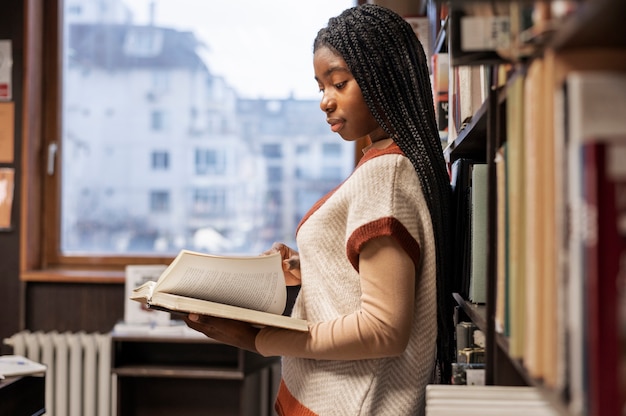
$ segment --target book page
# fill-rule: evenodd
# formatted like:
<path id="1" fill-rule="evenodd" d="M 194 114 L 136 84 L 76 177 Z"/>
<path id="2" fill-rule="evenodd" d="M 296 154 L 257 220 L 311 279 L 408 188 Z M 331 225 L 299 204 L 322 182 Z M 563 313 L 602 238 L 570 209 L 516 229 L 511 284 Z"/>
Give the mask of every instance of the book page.
<path id="1" fill-rule="evenodd" d="M 183 250 L 158 280 L 154 292 L 162 292 L 174 294 L 278 314 L 282 314 L 286 304 L 286 288 L 283 275 L 281 258 L 279 253 L 264 256 L 234 257 L 215 256 Z"/>

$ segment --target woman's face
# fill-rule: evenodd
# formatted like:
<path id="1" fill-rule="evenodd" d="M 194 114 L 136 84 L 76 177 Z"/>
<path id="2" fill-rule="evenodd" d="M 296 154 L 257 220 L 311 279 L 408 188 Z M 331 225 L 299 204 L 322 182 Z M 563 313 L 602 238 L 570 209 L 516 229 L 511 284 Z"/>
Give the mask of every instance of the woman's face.
<path id="1" fill-rule="evenodd" d="M 368 135 L 379 135 L 382 130 L 374 118 L 366 104 L 360 88 L 343 58 L 326 47 L 320 47 L 314 54 L 314 66 L 315 78 L 318 83 L 320 91 L 323 95 L 320 104 L 321 110 L 325 112 L 327 121 L 330 125 L 333 132 L 338 133 L 345 141 L 353 141 Z M 372 141 L 376 140 L 375 136 L 371 137 Z"/>

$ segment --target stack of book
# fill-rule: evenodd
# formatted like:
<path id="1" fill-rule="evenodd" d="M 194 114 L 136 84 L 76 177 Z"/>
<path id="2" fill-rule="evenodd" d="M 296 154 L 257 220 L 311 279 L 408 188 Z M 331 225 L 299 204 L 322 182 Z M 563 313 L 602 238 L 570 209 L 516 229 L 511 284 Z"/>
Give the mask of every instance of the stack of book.
<path id="1" fill-rule="evenodd" d="M 535 387 L 500 386 L 452 385 L 428 385 L 426 389 L 426 416 L 436 416 L 458 414 L 462 414 L 466 416 L 519 416 L 558 416 L 557 412 Z"/>

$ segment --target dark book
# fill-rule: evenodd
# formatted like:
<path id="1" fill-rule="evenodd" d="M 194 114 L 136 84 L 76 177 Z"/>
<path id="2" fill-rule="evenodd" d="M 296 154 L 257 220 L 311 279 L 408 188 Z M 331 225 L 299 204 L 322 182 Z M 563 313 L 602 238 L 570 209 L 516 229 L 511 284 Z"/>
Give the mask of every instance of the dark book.
<path id="1" fill-rule="evenodd" d="M 584 229 L 583 243 L 584 271 L 586 286 L 588 366 L 589 394 L 588 406 L 592 415 L 614 415 L 623 414 L 626 386 L 624 382 L 626 359 L 623 346 L 623 333 L 626 322 L 623 312 L 626 286 L 626 210 L 626 166 L 623 161 L 626 160 L 626 136 L 617 141 L 590 141 L 581 145 L 581 152 L 583 168 L 583 208 L 587 223 Z"/>
<path id="2" fill-rule="evenodd" d="M 466 300 L 468 296 L 469 268 L 471 252 L 470 251 L 470 201 L 471 169 L 474 161 L 466 158 L 461 158 L 454 161 L 451 168 L 452 207 L 454 222 L 454 234 L 453 249 L 455 253 L 459 254 L 460 259 L 453 264 L 453 291 L 458 293 Z"/>

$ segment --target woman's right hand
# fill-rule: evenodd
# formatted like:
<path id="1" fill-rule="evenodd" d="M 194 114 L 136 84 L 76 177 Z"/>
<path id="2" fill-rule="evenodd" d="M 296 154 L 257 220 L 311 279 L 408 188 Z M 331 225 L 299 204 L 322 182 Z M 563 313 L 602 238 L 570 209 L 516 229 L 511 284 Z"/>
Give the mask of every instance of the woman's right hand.
<path id="1" fill-rule="evenodd" d="M 270 249 L 262 254 L 270 254 L 278 251 L 281 255 L 286 286 L 296 286 L 301 284 L 300 262 L 298 252 L 294 250 L 282 243 L 275 242 Z"/>

